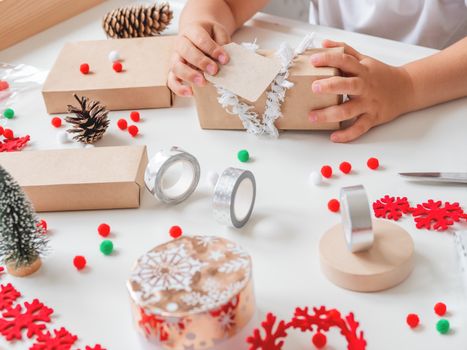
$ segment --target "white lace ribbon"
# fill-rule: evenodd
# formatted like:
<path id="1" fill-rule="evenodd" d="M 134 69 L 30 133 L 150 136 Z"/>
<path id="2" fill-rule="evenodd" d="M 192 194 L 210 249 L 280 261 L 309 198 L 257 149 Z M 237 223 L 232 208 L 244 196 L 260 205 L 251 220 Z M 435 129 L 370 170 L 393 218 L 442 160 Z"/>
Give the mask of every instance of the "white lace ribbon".
<path id="1" fill-rule="evenodd" d="M 272 82 L 269 89 L 266 93 L 267 97 L 265 109 L 263 115 L 260 117 L 252 105 L 240 101 L 239 97 L 230 91 L 220 86 L 215 85 L 218 95 L 218 102 L 229 114 L 238 116 L 247 132 L 257 135 L 269 135 L 274 137 L 278 137 L 278 131 L 275 125 L 275 121 L 282 116 L 281 106 L 285 98 L 286 91 L 295 85 L 288 80 L 289 74 L 289 70 L 293 63 L 294 58 L 303 53 L 308 49 L 313 47 L 314 33 L 310 33 L 304 37 L 300 44 L 294 50 L 287 44 L 283 42 L 275 53 L 281 64 L 281 69 Z M 256 42 L 250 43 L 242 43 L 243 46 L 252 51 L 258 51 L 258 46 Z"/>

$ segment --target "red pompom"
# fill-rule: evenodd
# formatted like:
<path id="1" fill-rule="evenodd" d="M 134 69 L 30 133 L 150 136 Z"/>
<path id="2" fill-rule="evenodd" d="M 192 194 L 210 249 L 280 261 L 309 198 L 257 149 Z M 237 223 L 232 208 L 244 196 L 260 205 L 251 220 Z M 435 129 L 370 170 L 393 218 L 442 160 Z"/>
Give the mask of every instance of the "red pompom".
<path id="1" fill-rule="evenodd" d="M 339 169 L 340 169 L 342 173 L 347 174 L 349 174 L 351 171 L 352 167 L 350 163 L 345 161 L 339 165 Z"/>
<path id="2" fill-rule="evenodd" d="M 1 125 L 0 127 L 0 135 L 1 137 L 4 133 L 4 129 Z"/>
<path id="3" fill-rule="evenodd" d="M 127 128 L 127 121 L 124 119 L 119 119 L 117 123 L 118 128 L 122 130 L 128 129 Z"/>
<path id="4" fill-rule="evenodd" d="M 319 349 L 321 349 L 325 347 L 327 342 L 327 338 L 325 334 L 319 332 L 315 334 L 314 334 L 312 338 L 312 342 L 315 347 Z"/>
<path id="5" fill-rule="evenodd" d="M 84 63 L 80 65 L 80 72 L 83 74 L 88 74 L 90 70 L 89 65 L 90 64 Z"/>
<path id="6" fill-rule="evenodd" d="M 130 125 L 128 128 L 128 131 L 132 137 L 135 137 L 139 132 L 139 131 L 138 127 L 134 125 Z"/>
<path id="7" fill-rule="evenodd" d="M 1 80 L 0 81 L 0 91 L 7 90 L 9 87 L 9 83 L 7 81 Z"/>
<path id="8" fill-rule="evenodd" d="M 14 134 L 12 130 L 7 128 L 5 128 L 3 132 L 3 136 L 7 139 L 12 139 L 14 138 Z"/>
<path id="9" fill-rule="evenodd" d="M 328 203 L 328 209 L 333 212 L 338 212 L 340 208 L 340 202 L 336 199 L 330 199 Z"/>
<path id="10" fill-rule="evenodd" d="M 51 123 L 53 126 L 57 128 L 61 126 L 62 122 L 61 118 L 57 117 L 53 117 L 55 118 L 52 118 Z"/>
<path id="11" fill-rule="evenodd" d="M 110 233 L 111 228 L 110 227 L 108 224 L 104 223 L 103 223 L 99 225 L 97 230 L 98 230 L 99 235 L 101 235 L 103 237 L 107 237 Z"/>
<path id="12" fill-rule="evenodd" d="M 373 158 L 369 158 L 367 162 L 367 166 L 371 169 L 374 170 L 378 169 L 379 165 L 379 160 L 377 158 L 371 157 Z"/>
<path id="13" fill-rule="evenodd" d="M 410 328 L 415 328 L 419 325 L 420 319 L 419 321 L 419 316 L 416 314 L 409 314 L 406 319 L 406 321 Z"/>
<path id="14" fill-rule="evenodd" d="M 77 270 L 81 270 L 85 268 L 86 264 L 86 260 L 84 256 L 75 256 L 73 260 L 73 264 L 76 268 Z"/>
<path id="15" fill-rule="evenodd" d="M 183 233 L 181 227 L 179 226 L 172 226 L 169 231 L 170 236 L 175 239 L 180 237 L 182 234 Z"/>
<path id="16" fill-rule="evenodd" d="M 42 233 L 45 234 L 47 233 L 48 226 L 46 221 L 43 219 L 41 219 L 38 224 L 37 226 L 42 229 Z"/>
<path id="17" fill-rule="evenodd" d="M 113 70 L 116 72 L 122 72 L 123 68 L 122 64 L 121 63 L 117 61 L 118 62 L 114 62 L 113 65 Z"/>
<path id="18" fill-rule="evenodd" d="M 140 113 L 137 111 L 132 111 L 130 114 L 130 116 L 131 120 L 135 122 L 139 122 L 140 120 Z"/>
<path id="19" fill-rule="evenodd" d="M 332 176 L 333 170 L 332 172 L 332 167 L 328 165 L 326 165 L 321 168 L 321 173 L 323 177 L 327 178 L 331 178 Z"/>
<path id="20" fill-rule="evenodd" d="M 446 313 L 447 309 L 446 304 L 442 303 L 443 302 L 439 302 L 435 304 L 434 309 L 435 313 L 439 316 L 444 316 Z"/>

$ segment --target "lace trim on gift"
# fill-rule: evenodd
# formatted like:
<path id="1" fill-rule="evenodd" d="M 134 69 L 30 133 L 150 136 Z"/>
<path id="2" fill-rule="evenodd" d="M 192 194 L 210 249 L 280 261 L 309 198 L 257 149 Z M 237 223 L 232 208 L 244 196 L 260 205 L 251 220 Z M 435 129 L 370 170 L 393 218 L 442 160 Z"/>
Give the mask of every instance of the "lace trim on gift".
<path id="1" fill-rule="evenodd" d="M 314 33 L 309 33 L 293 51 L 286 43 L 282 43 L 279 49 L 275 52 L 275 56 L 280 60 L 281 66 L 281 70 L 272 82 L 268 91 L 265 110 L 261 118 L 259 117 L 258 113 L 253 110 L 253 106 L 245 102 L 241 102 L 238 96 L 226 89 L 220 86 L 215 84 L 217 90 L 219 103 L 229 114 L 238 116 L 247 132 L 256 135 L 269 135 L 274 137 L 278 137 L 278 131 L 274 123 L 278 118 L 282 116 L 281 106 L 285 98 L 286 91 L 295 85 L 288 80 L 289 74 L 289 70 L 293 63 L 294 58 L 303 53 L 308 49 L 313 47 Z M 255 52 L 259 46 L 255 43 L 242 43 L 243 46 Z"/>

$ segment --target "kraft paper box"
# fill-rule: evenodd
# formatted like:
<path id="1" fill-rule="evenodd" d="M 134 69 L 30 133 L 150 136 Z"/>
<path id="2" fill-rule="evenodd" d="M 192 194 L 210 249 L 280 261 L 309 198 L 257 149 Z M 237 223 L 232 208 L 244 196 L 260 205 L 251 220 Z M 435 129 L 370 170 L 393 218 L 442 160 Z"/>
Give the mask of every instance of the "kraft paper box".
<path id="1" fill-rule="evenodd" d="M 8 47 L 48 28 L 80 13 L 104 1 L 105 0 L 33 0 L 0 0 L 0 50 Z"/>
<path id="2" fill-rule="evenodd" d="M 144 185 L 143 174 L 148 161 L 147 157 L 146 146 L 119 146 L 117 147 L 97 147 L 93 148 L 29 151 L 0 153 L 0 163 L 18 182 L 28 196 L 37 212 L 128 208 L 137 208 L 140 204 L 140 195 L 141 189 Z"/>
<path id="3" fill-rule="evenodd" d="M 282 118 L 276 119 L 276 127 L 280 130 L 336 130 L 341 125 L 337 122 L 327 123 L 311 123 L 307 117 L 310 110 L 336 105 L 342 102 L 342 95 L 328 94 L 313 94 L 311 88 L 312 82 L 316 80 L 340 75 L 339 69 L 329 67 L 314 67 L 310 62 L 310 56 L 318 52 L 329 50 L 343 52 L 343 48 L 334 48 L 330 49 L 309 49 L 294 59 L 293 64 L 289 71 L 290 74 L 288 80 L 295 85 L 286 91 L 285 100 L 282 104 Z M 213 84 L 209 82 L 203 87 L 193 86 L 194 93 L 201 129 L 244 129 L 243 125 L 238 116 L 228 113 L 218 102 L 218 94 Z M 264 112 L 266 100 L 266 92 L 269 88 L 269 84 L 259 98 L 252 102 L 240 97 L 240 101 L 253 105 L 255 110 L 260 116 Z M 246 73 L 248 82 L 244 84 L 243 90 L 250 90 L 258 85 L 256 78 L 248 78 L 249 74 L 255 74 L 254 69 Z M 272 59 L 273 52 L 267 51 L 259 51 L 260 54 Z M 233 82 L 239 75 L 227 77 Z M 239 64 L 244 64 L 231 59 L 230 63 Z M 235 69 L 231 69 L 232 74 L 237 73 Z M 235 87 L 240 88 L 237 81 Z M 219 74 L 223 71 L 221 66 Z M 244 94 L 249 95 L 249 91 Z"/>
<path id="4" fill-rule="evenodd" d="M 160 37 L 125 39 L 114 39 L 68 43 L 63 47 L 44 85 L 42 92 L 48 113 L 67 113 L 67 105 L 75 103 L 73 93 L 86 96 L 91 99 L 100 101 L 110 110 L 122 110 L 169 107 L 172 105 L 172 94 L 167 85 L 170 58 L 173 48 L 175 36 L 160 36 Z M 110 51 L 117 51 L 120 55 L 123 71 L 119 73 L 115 72 L 112 67 L 113 63 L 108 58 Z M 87 75 L 80 72 L 80 66 L 83 62 L 89 64 L 90 71 Z"/>

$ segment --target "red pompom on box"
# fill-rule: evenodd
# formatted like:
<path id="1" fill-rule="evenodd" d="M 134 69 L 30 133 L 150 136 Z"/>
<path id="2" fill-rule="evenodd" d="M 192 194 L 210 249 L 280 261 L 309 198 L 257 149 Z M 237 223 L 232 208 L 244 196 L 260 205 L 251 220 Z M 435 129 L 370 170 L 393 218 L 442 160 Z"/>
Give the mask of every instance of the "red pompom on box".
<path id="1" fill-rule="evenodd" d="M 81 73 L 85 75 L 89 73 L 90 69 L 89 64 L 85 63 L 84 63 L 80 65 L 80 69 L 79 67 Z"/>
<path id="2" fill-rule="evenodd" d="M 119 73 L 123 71 L 123 67 L 121 63 L 117 61 L 118 62 L 114 62 L 112 67 L 115 72 Z"/>

